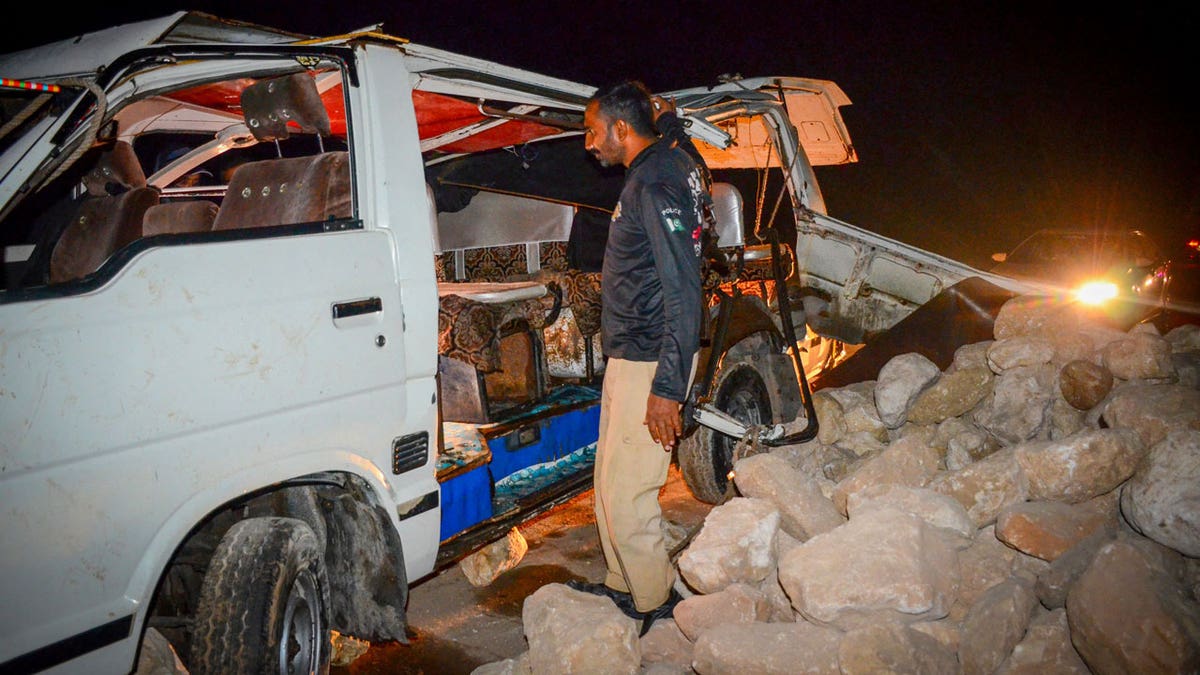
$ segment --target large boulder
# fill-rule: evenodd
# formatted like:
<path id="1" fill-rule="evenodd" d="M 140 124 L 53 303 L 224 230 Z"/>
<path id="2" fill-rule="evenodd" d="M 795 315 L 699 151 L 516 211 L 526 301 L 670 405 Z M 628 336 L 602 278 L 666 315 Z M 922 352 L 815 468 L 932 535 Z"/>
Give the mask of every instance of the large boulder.
<path id="1" fill-rule="evenodd" d="M 784 554 L 779 563 L 779 580 L 797 611 L 808 621 L 848 631 L 878 622 L 909 623 L 945 617 L 955 599 L 958 583 L 958 564 L 956 542 L 941 529 L 930 525 L 917 516 L 892 509 L 876 509 L 831 531 L 813 538 Z"/>
<path id="2" fill-rule="evenodd" d="M 522 610 L 522 619 L 526 638 L 529 644 L 529 663 L 534 673 L 596 673 L 598 664 L 604 664 L 604 673 L 637 673 L 642 662 L 638 639 L 639 627 L 608 598 L 574 590 L 565 585 L 554 583 L 539 588 L 525 600 Z"/>
<path id="3" fill-rule="evenodd" d="M 925 389 L 934 384 L 941 374 L 939 368 L 925 356 L 915 352 L 911 352 L 893 357 L 880 370 L 874 390 L 875 400 L 880 419 L 890 429 L 900 428 L 906 421 L 910 406 Z"/>
<path id="4" fill-rule="evenodd" d="M 1192 673 L 1200 671 L 1200 607 L 1154 551 L 1125 536 L 1103 545 L 1087 569 L 1067 595 L 1066 608 L 1073 644 L 1089 668 L 1096 673 Z"/>
<path id="5" fill-rule="evenodd" d="M 1087 429 L 1060 440 L 1028 442 L 1015 447 L 1015 458 L 1028 482 L 1030 499 L 1078 503 L 1111 491 L 1132 476 L 1147 449 L 1137 433 L 1128 429 Z"/>
<path id="6" fill-rule="evenodd" d="M 680 557 L 678 563 L 680 572 L 687 584 L 700 593 L 715 593 L 734 583 L 758 584 L 774 571 L 776 564 L 775 545 L 780 519 L 779 511 L 770 502 L 760 499 L 737 497 L 712 509 L 696 537 Z"/>
<path id="7" fill-rule="evenodd" d="M 1121 489 L 1121 512 L 1132 527 L 1144 535 L 1187 556 L 1200 559 L 1200 430 L 1181 429 L 1171 432 L 1151 449 L 1134 475 Z"/>

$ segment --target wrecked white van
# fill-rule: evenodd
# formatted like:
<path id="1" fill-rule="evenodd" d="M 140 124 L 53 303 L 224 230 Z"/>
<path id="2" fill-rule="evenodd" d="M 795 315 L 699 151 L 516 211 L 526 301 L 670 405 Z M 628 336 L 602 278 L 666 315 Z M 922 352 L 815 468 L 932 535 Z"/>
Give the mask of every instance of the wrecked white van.
<path id="1" fill-rule="evenodd" d="M 602 169 L 582 150 L 581 111 L 594 88 L 425 47 L 369 29 L 332 38 L 315 38 L 194 13 L 180 13 L 0 57 L 0 223 L 5 265 L 0 306 L 0 670 L 10 671 L 128 672 L 148 626 L 167 636 L 191 672 L 320 672 L 328 669 L 330 629 L 368 640 L 403 639 L 408 585 L 590 484 L 603 360 L 599 347 L 598 255 L 622 176 Z M 766 76 L 671 92 L 715 175 L 723 260 L 705 280 L 712 311 L 679 463 L 698 498 L 723 499 L 737 437 L 753 432 L 770 442 L 816 434 L 807 381 L 876 335 L 979 272 L 828 217 L 813 167 L 857 161 L 838 109 L 850 101 L 832 81 Z M 800 419 L 786 434 L 773 425 Z M 1015 288 L 994 277 L 987 288 Z"/>

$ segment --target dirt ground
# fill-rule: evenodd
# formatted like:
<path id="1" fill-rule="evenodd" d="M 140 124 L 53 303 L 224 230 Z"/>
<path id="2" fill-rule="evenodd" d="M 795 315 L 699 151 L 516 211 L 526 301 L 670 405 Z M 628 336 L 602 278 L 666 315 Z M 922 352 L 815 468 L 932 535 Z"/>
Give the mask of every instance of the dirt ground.
<path id="1" fill-rule="evenodd" d="M 524 600 L 543 585 L 573 579 L 600 582 L 606 571 L 596 532 L 593 510 L 594 493 L 589 489 L 568 502 L 518 527 L 530 547 L 520 564 L 485 587 L 473 587 L 456 564 L 412 587 L 408 604 L 409 645 L 396 642 L 372 644 L 367 652 L 348 665 L 333 668 L 330 675 L 404 674 L 450 675 L 467 674 L 481 665 L 517 656 L 528 649 L 520 616 Z M 694 532 L 712 507 L 695 499 L 683 482 L 676 466 L 672 467 L 660 497 L 665 518 Z"/>

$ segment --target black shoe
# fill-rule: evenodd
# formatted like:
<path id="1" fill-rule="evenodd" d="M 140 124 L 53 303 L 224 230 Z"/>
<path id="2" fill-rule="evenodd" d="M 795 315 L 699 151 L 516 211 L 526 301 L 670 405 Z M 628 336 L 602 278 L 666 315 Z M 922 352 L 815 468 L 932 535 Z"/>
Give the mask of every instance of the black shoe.
<path id="1" fill-rule="evenodd" d="M 636 612 L 631 594 L 618 591 L 602 583 L 592 583 L 574 580 L 567 580 L 565 585 L 575 590 L 603 597 L 608 597 L 625 613 L 636 619 L 640 619 L 640 614 Z"/>
<path id="2" fill-rule="evenodd" d="M 656 608 L 643 613 L 641 613 L 641 624 L 639 637 L 644 636 L 656 620 L 668 617 L 673 617 L 673 612 L 676 605 L 682 600 L 682 596 L 674 589 L 672 589 L 668 598 L 663 604 Z"/>

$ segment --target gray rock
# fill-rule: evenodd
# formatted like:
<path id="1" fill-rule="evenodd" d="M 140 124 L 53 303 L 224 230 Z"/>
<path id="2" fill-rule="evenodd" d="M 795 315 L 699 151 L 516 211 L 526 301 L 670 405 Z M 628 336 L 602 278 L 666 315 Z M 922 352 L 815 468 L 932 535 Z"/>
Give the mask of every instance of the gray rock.
<path id="1" fill-rule="evenodd" d="M 677 604 L 674 610 L 674 618 L 679 629 L 688 640 L 694 641 L 705 631 L 713 627 L 732 624 L 748 624 L 766 621 L 768 613 L 765 597 L 755 588 L 741 583 L 733 583 L 720 591 L 706 595 L 697 595 L 684 599 Z"/>
<path id="2" fill-rule="evenodd" d="M 1103 364 L 1114 376 L 1125 380 L 1168 378 L 1174 376 L 1174 367 L 1171 360 L 1172 345 L 1159 335 L 1145 332 L 1131 332 L 1126 338 L 1109 343 L 1102 351 Z"/>
<path id="3" fill-rule="evenodd" d="M 783 458 L 768 453 L 753 455 L 735 463 L 735 483 L 740 493 L 746 497 L 757 498 L 770 502 L 780 513 L 780 527 L 791 536 L 801 541 L 839 526 L 846 520 L 835 507 L 832 501 L 824 496 L 816 480 L 797 471 Z"/>
<path id="4" fill-rule="evenodd" d="M 1092 671 L 1099 674 L 1144 672 L 1191 673 L 1200 671 L 1200 606 L 1159 561 L 1129 540 L 1119 538 L 1102 546 L 1090 565 L 1067 595 L 1066 608 L 1073 643 L 1080 656 Z"/>
<path id="5" fill-rule="evenodd" d="M 1187 429 L 1169 432 L 1164 439 L 1152 447 L 1132 478 L 1123 485 L 1121 493 L 1121 511 L 1128 523 L 1140 533 L 1162 544 L 1193 558 L 1200 557 L 1200 456 L 1200 431 Z"/>
<path id="6" fill-rule="evenodd" d="M 471 671 L 470 675 L 534 675 L 529 662 L 528 653 L 527 651 L 518 657 L 506 659 L 482 665 Z"/>
<path id="7" fill-rule="evenodd" d="M 1029 581 L 1016 577 L 1010 578 L 988 589 L 971 608 L 963 622 L 958 653 L 958 659 L 964 675 L 981 675 L 993 673 L 1007 658 L 1024 635 L 1031 619 L 1037 600 Z"/>
<path id="8" fill-rule="evenodd" d="M 847 505 L 849 517 L 853 519 L 880 508 L 890 508 L 918 516 L 930 525 L 943 528 L 966 539 L 973 538 L 977 529 L 963 506 L 953 498 L 930 489 L 891 484 L 870 486 L 850 496 Z"/>
<path id="9" fill-rule="evenodd" d="M 1113 540 L 1116 535 L 1116 526 L 1101 527 L 1057 557 L 1045 570 L 1038 574 L 1034 589 L 1042 605 L 1049 609 L 1065 608 L 1066 598 L 1072 586 L 1090 565 L 1096 554 L 1103 545 Z"/>
<path id="10" fill-rule="evenodd" d="M 1055 345 L 1048 339 L 1039 336 L 1025 335 L 995 341 L 987 351 L 987 364 L 994 373 L 1001 373 L 1012 368 L 1024 366 L 1036 366 L 1049 363 L 1055 355 Z"/>
<path id="11" fill-rule="evenodd" d="M 882 442 L 888 442 L 888 430 L 879 416 L 875 401 L 875 393 L 876 381 L 870 380 L 823 391 L 836 401 L 841 407 L 846 434 L 865 433 Z"/>
<path id="12" fill-rule="evenodd" d="M 997 675 L 1042 675 L 1046 673 L 1055 673 L 1063 675 L 1090 675 L 1090 671 L 1075 650 L 1071 643 L 1068 623 L 1065 610 L 1060 608 L 1036 617 L 1030 624 L 1024 637 L 997 671 Z"/>
<path id="13" fill-rule="evenodd" d="M 1023 336 L 1050 336 L 1078 322 L 1078 315 L 1070 305 L 1058 302 L 1039 294 L 1031 294 L 1015 297 L 1005 302 L 997 313 L 993 326 L 995 340 L 1001 340 Z"/>
<path id="14" fill-rule="evenodd" d="M 1166 333 L 1164 337 L 1171 346 L 1173 353 L 1193 352 L 1200 351 L 1200 325 L 1194 324 L 1185 324 L 1175 327 Z"/>
<path id="15" fill-rule="evenodd" d="M 826 391 L 818 391 L 813 394 L 813 405 L 818 423 L 818 431 L 817 440 L 826 445 L 831 445 L 837 442 L 847 431 L 841 404 Z"/>
<path id="16" fill-rule="evenodd" d="M 833 504 L 840 513 L 846 513 L 846 503 L 851 495 L 870 486 L 893 484 L 922 487 L 937 473 L 940 455 L 935 447 L 927 443 L 929 436 L 922 434 L 915 434 L 896 441 L 881 453 L 858 466 L 851 475 L 838 483 L 833 495 Z"/>
<path id="17" fill-rule="evenodd" d="M 961 627 L 959 622 L 950 617 L 935 621 L 919 622 L 907 625 L 912 629 L 932 637 L 943 649 L 951 654 L 956 656 L 961 636 Z M 957 667 L 953 670 L 957 671 Z"/>
<path id="18" fill-rule="evenodd" d="M 1087 411 L 1081 411 L 1071 405 L 1059 394 L 1052 402 L 1048 413 L 1049 431 L 1049 440 L 1056 440 L 1065 438 L 1086 428 L 1095 428 L 1087 424 Z"/>
<path id="19" fill-rule="evenodd" d="M 1026 500 L 1029 494 L 1028 481 L 1017 462 L 1014 448 L 1007 448 L 996 452 L 982 460 L 958 470 L 938 474 L 928 483 L 929 488 L 954 498 L 966 509 L 977 528 L 994 523 L 997 516 L 1008 505 Z"/>
<path id="20" fill-rule="evenodd" d="M 1096 343 L 1087 332 L 1076 330 L 1069 330 L 1055 335 L 1050 338 L 1054 345 L 1055 352 L 1053 362 L 1061 365 L 1074 360 L 1084 360 L 1097 363 L 1101 360 L 1097 352 Z"/>
<path id="21" fill-rule="evenodd" d="M 1195 389 L 1200 389 L 1200 351 L 1192 351 L 1188 352 L 1176 352 L 1172 354 L 1172 362 L 1179 385 Z"/>
<path id="22" fill-rule="evenodd" d="M 933 620 L 946 616 L 955 599 L 958 583 L 958 552 L 945 535 L 916 516 L 891 509 L 878 509 L 829 532 L 815 537 L 785 554 L 779 564 L 779 580 L 796 610 L 808 621 L 848 630 L 883 621 L 901 623 Z"/>
<path id="23" fill-rule="evenodd" d="M 887 439 L 881 441 L 875 433 L 865 432 L 849 432 L 842 436 L 836 445 L 848 459 L 851 465 L 861 459 L 874 457 L 887 448 Z M 827 471 L 831 478 L 833 474 Z"/>
<path id="24" fill-rule="evenodd" d="M 1127 427 L 1137 430 L 1146 446 L 1151 447 L 1163 439 L 1170 430 L 1185 428 L 1200 429 L 1200 391 L 1176 384 L 1154 384 L 1132 383 L 1114 391 L 1104 409 L 1102 419 L 1110 427 Z"/>
<path id="25" fill-rule="evenodd" d="M 640 626 L 618 609 L 611 599 L 574 590 L 562 584 L 553 583 L 541 587 L 525 600 L 522 611 L 523 628 L 529 645 L 529 663 L 533 673 L 598 673 L 597 664 L 604 664 L 603 669 L 605 673 L 637 673 L 641 663 L 638 633 Z"/>
<path id="26" fill-rule="evenodd" d="M 1048 415 L 1052 402 L 1057 395 L 1057 370 L 1052 364 L 1025 366 L 1013 368 L 998 376 L 994 381 L 992 393 L 971 411 L 973 421 L 1006 444 L 1013 444 L 1038 437 L 1046 432 Z"/>
<path id="27" fill-rule="evenodd" d="M 925 356 L 915 352 L 911 352 L 893 357 L 880 370 L 874 390 L 875 401 L 879 416 L 886 427 L 892 430 L 903 425 L 907 418 L 908 410 L 919 394 L 934 383 L 941 374 L 937 366 Z"/>
<path id="28" fill-rule="evenodd" d="M 459 562 L 459 566 L 469 582 L 476 587 L 487 586 L 504 572 L 516 567 L 528 551 L 528 544 L 517 528 L 513 526 L 506 536 L 465 557 Z"/>
<path id="29" fill-rule="evenodd" d="M 945 449 L 945 468 L 950 471 L 958 470 L 995 452 L 1000 446 L 993 436 L 970 421 L 967 416 L 950 418 L 938 424 L 933 443 Z"/>
<path id="30" fill-rule="evenodd" d="M 841 640 L 838 653 L 839 666 L 843 675 L 871 675 L 879 673 L 952 673 L 959 670 L 955 654 L 929 635 L 905 625 L 887 624 L 876 624 L 848 632 Z"/>
<path id="31" fill-rule="evenodd" d="M 693 644 L 680 630 L 675 620 L 668 618 L 655 622 L 640 640 L 640 649 L 643 667 L 660 664 L 684 667 L 690 672 L 693 655 Z"/>
<path id="32" fill-rule="evenodd" d="M 985 368 L 965 368 L 946 373 L 937 380 L 934 385 L 919 394 L 908 412 L 907 421 L 920 425 L 937 424 L 949 418 L 957 417 L 968 412 L 987 397 L 991 393 L 994 376 L 992 372 Z"/>
<path id="33" fill-rule="evenodd" d="M 776 568 L 775 542 L 779 527 L 780 516 L 778 511 L 769 501 L 743 497 L 736 497 L 710 511 L 700 531 L 678 559 L 679 571 L 689 586 L 701 593 L 712 593 L 738 582 L 754 585 L 766 578 Z"/>
<path id="34" fill-rule="evenodd" d="M 1015 459 L 1029 483 L 1029 499 L 1078 503 L 1111 491 L 1132 476 L 1146 449 L 1137 433 L 1128 429 L 1085 430 L 1061 440 L 1028 442 L 1014 447 Z"/>
<path id="35" fill-rule="evenodd" d="M 805 622 L 790 623 L 764 623 L 723 626 L 708 630 L 699 637 L 694 646 L 693 668 L 701 675 L 743 675 L 750 673 L 765 675 L 840 675 L 838 663 L 838 648 L 842 635 L 839 631 Z"/>
<path id="36" fill-rule="evenodd" d="M 994 341 L 989 340 L 959 346 L 954 353 L 953 361 L 947 372 L 955 371 L 968 368 L 988 368 L 987 353 Z"/>

